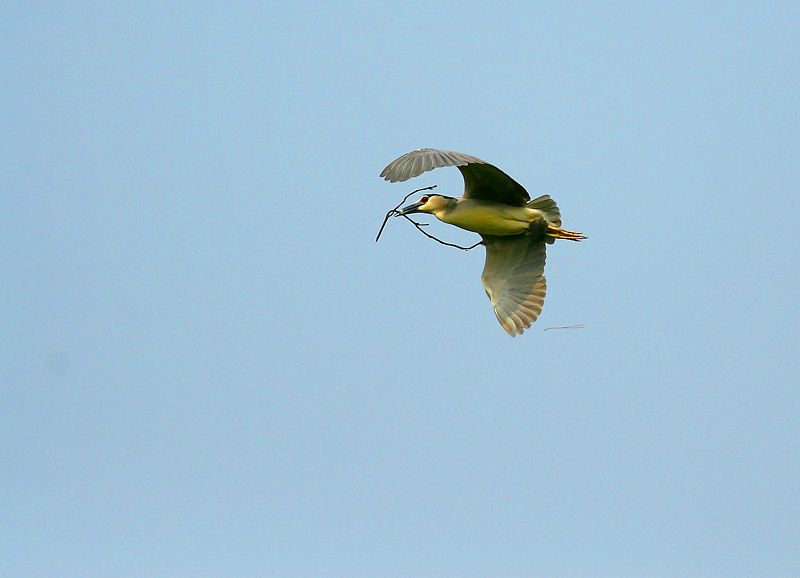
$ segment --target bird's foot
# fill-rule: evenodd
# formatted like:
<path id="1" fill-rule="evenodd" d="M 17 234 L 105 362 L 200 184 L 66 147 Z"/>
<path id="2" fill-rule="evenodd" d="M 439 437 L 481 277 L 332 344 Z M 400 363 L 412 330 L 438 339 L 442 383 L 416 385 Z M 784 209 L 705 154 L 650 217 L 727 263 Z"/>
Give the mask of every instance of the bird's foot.
<path id="1" fill-rule="evenodd" d="M 579 241 L 587 238 L 587 237 L 577 232 L 570 231 L 556 227 L 548 226 L 546 234 L 551 237 L 559 239 L 564 239 L 568 240 Z"/>

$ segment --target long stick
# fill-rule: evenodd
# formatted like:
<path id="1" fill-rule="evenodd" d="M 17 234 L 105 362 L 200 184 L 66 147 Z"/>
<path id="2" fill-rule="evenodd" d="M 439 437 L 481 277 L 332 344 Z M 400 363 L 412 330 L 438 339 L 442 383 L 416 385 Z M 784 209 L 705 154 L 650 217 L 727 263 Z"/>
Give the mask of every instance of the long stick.
<path id="1" fill-rule="evenodd" d="M 431 190 L 437 186 L 437 185 L 427 187 L 423 188 L 413 191 L 404 197 L 404 199 L 394 208 L 387 213 L 378 234 L 376 238 L 377 243 L 380 237 L 389 218 L 400 212 L 398 210 L 402 204 L 403 205 L 408 198 L 415 193 L 425 190 Z"/>
<path id="2" fill-rule="evenodd" d="M 376 242 L 378 241 L 390 217 L 397 215 L 401 215 L 409 221 L 421 232 L 426 236 L 444 245 L 449 246 L 467 251 L 476 247 L 483 242 L 479 242 L 472 246 L 466 247 L 446 242 L 439 239 L 423 230 L 422 228 L 428 224 L 418 223 L 406 215 L 402 214 L 398 211 L 399 207 L 412 195 L 421 191 L 427 190 L 431 190 L 437 186 L 435 185 L 413 191 L 404 197 L 404 199 L 394 208 L 387 213 L 376 238 Z"/>

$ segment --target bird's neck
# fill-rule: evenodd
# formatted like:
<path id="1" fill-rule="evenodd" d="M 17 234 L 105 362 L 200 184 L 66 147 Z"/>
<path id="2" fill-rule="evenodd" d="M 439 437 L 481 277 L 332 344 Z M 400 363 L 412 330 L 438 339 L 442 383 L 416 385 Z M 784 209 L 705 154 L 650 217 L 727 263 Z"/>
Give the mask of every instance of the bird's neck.
<path id="1" fill-rule="evenodd" d="M 444 222 L 449 223 L 448 217 L 452 212 L 456 210 L 458 201 L 457 199 L 453 198 L 446 197 L 448 202 L 443 206 L 434 210 L 433 213 L 438 219 Z"/>

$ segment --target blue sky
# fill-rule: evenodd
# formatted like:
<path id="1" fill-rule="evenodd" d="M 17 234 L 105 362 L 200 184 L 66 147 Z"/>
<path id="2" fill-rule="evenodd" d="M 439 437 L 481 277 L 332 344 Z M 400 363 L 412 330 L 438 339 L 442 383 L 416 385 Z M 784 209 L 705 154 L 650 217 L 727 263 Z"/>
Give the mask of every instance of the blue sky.
<path id="1" fill-rule="evenodd" d="M 800 304 L 800 232 L 800 92 L 799 9 L 796 2 L 410 3 L 5 3 L 0 10 L 0 270 L 0 476 L 0 572 L 5 576 L 558 577 L 785 576 L 800 574 Z M 558 201 L 566 228 L 587 234 L 585 243 L 558 242 L 548 250 L 548 295 L 542 315 L 532 329 L 512 341 L 497 323 L 480 283 L 483 249 L 466 253 L 429 241 L 403 220 L 391 221 L 379 243 L 373 241 L 384 214 L 414 188 L 437 184 L 442 194 L 460 195 L 459 171 L 443 168 L 404 184 L 387 184 L 377 176 L 389 161 L 419 146 L 462 151 L 496 164 L 536 195 L 548 193 Z M 428 230 L 449 241 L 470 243 L 474 236 L 436 222 Z M 586 328 L 545 332 L 544 328 L 574 324 Z"/>

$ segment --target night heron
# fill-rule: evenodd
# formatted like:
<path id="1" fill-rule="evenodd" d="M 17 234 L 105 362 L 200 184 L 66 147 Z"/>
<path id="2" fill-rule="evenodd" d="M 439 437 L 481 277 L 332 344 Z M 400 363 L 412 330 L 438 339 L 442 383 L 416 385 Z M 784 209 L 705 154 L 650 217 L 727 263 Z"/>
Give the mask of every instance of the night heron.
<path id="1" fill-rule="evenodd" d="M 389 164 L 379 175 L 389 182 L 402 182 L 438 167 L 457 166 L 463 176 L 466 185 L 462 197 L 458 199 L 436 194 L 425 194 L 418 201 L 395 212 L 396 216 L 430 212 L 443 222 L 480 234 L 486 249 L 486 260 L 482 275 L 482 282 L 500 324 L 511 337 L 524 332 L 537 318 L 542 308 L 546 291 L 544 272 L 546 243 L 553 243 L 555 239 L 582 240 L 585 236 L 561 228 L 560 212 L 555 202 L 547 194 L 531 200 L 526 190 L 500 169 L 475 157 L 461 153 L 427 148 L 409 152 Z"/>

